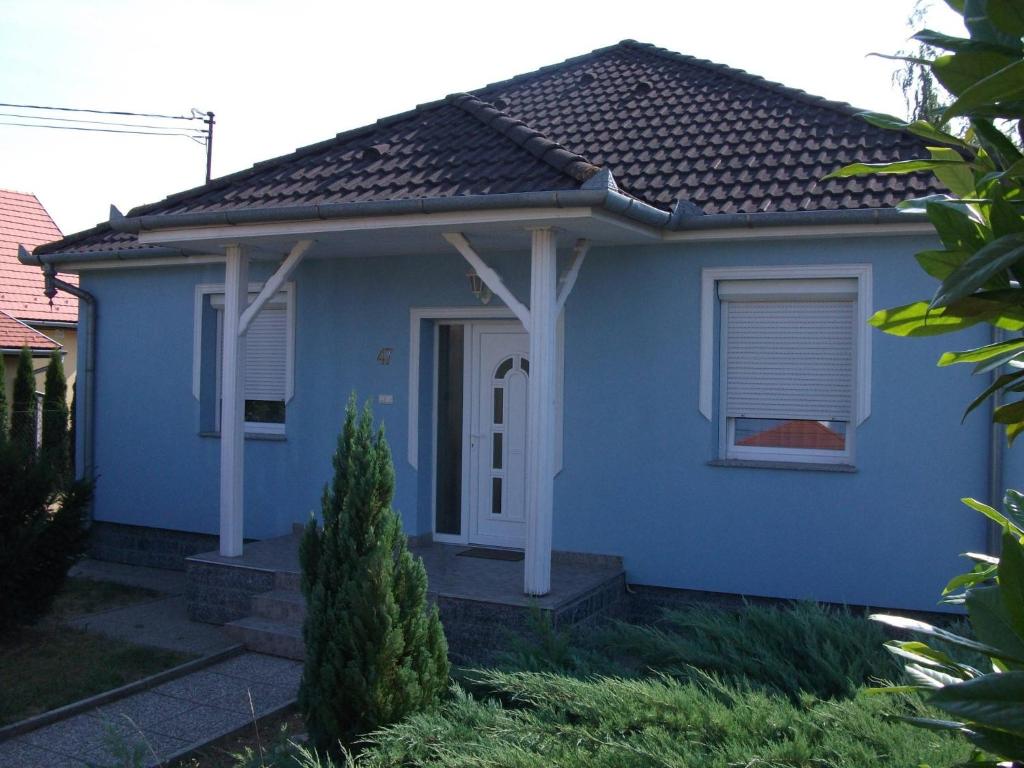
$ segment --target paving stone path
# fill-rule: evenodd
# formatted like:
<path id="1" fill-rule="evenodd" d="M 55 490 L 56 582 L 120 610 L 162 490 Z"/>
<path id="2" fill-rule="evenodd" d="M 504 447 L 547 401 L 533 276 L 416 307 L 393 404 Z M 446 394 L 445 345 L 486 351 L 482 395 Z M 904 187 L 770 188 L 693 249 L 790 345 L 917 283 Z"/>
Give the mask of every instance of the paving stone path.
<path id="1" fill-rule="evenodd" d="M 125 765 L 124 754 L 143 754 L 142 765 L 156 766 L 245 725 L 294 701 L 303 667 L 298 662 L 255 653 L 245 653 L 152 688 L 29 732 L 0 743 L 0 768 L 53 768 Z"/>

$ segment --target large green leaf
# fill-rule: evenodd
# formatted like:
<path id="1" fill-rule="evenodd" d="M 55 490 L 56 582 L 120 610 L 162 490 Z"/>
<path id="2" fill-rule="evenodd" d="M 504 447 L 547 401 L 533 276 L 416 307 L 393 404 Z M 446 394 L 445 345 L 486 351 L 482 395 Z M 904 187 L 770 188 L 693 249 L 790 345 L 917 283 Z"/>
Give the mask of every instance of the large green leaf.
<path id="1" fill-rule="evenodd" d="M 1015 629 L 1012 618 L 1006 609 L 1001 596 L 1001 587 L 993 585 L 976 587 L 967 592 L 966 605 L 972 628 L 977 639 L 992 648 L 986 655 L 1005 661 L 1019 668 L 1024 661 L 1024 640 Z"/>
<path id="2" fill-rule="evenodd" d="M 988 240 L 984 223 L 976 209 L 962 200 L 952 199 L 927 201 L 925 208 L 929 219 L 946 248 L 953 250 L 967 250 L 973 252 L 983 247 Z"/>
<path id="3" fill-rule="evenodd" d="M 872 614 L 869 619 L 900 629 L 925 635 L 968 650 L 992 657 L 1004 658 L 1017 663 L 1024 663 L 1024 652 L 1021 659 L 1006 655 L 1006 651 L 989 645 L 983 642 L 972 640 L 923 622 L 905 617 L 885 614 Z"/>
<path id="4" fill-rule="evenodd" d="M 994 240 L 978 250 L 962 264 L 943 282 L 930 305 L 934 307 L 946 306 L 972 293 L 983 286 L 990 280 L 1024 259 L 1024 233 L 1013 233 Z"/>
<path id="5" fill-rule="evenodd" d="M 1003 500 L 1004 516 L 1007 525 L 1017 531 L 1018 535 L 1024 535 L 1024 494 L 1014 489 L 1007 489 Z"/>
<path id="6" fill-rule="evenodd" d="M 978 407 L 993 394 L 1016 381 L 1020 380 L 1024 375 L 1024 369 L 1016 372 L 1001 375 L 993 382 L 983 390 L 983 392 L 971 402 L 965 410 L 961 423 L 965 421 L 967 416 Z"/>
<path id="7" fill-rule="evenodd" d="M 1012 734 L 992 728 L 987 728 L 971 722 L 970 727 L 963 729 L 964 734 L 974 745 L 992 754 L 1007 758 L 1020 758 L 1024 753 L 1024 736 Z M 988 766 L 1005 768 L 1006 762 L 987 762 Z M 986 764 L 975 760 L 969 764 L 975 768 L 983 768 Z"/>
<path id="8" fill-rule="evenodd" d="M 968 39 L 949 35 L 928 29 L 924 29 L 914 34 L 912 38 L 933 47 L 956 52 L 966 51 L 979 52 L 992 52 L 1008 56 L 1014 55 L 1015 49 L 997 43 Z"/>
<path id="9" fill-rule="evenodd" d="M 1019 400 L 999 406 L 993 413 L 993 421 L 1002 424 L 1012 425 L 1024 420 L 1024 400 Z"/>
<path id="10" fill-rule="evenodd" d="M 968 115 L 977 107 L 993 104 L 999 104 L 1013 100 L 1024 99 L 1024 60 L 1017 60 L 992 73 L 960 92 L 957 99 L 944 111 L 943 118 L 944 122 L 956 116 Z"/>
<path id="11" fill-rule="evenodd" d="M 1024 647 L 1024 554 L 1019 539 L 1005 529 L 1002 538 L 1002 548 L 998 572 L 999 591 L 1005 609 L 1009 617 L 1014 631 Z"/>
<path id="12" fill-rule="evenodd" d="M 986 78 L 1014 63 L 1014 57 L 1007 54 L 988 51 L 965 51 L 957 53 L 938 56 L 932 63 L 932 72 L 942 85 L 951 93 L 958 96 Z"/>
<path id="13" fill-rule="evenodd" d="M 917 159 L 898 161 L 886 163 L 853 163 L 838 169 L 822 178 L 825 180 L 872 174 L 903 174 L 933 170 L 942 167 L 957 165 L 962 166 L 966 165 L 965 161 L 959 157 L 955 160 L 949 159 Z"/>
<path id="14" fill-rule="evenodd" d="M 931 158 L 935 162 L 942 161 L 933 170 L 936 177 L 957 196 L 963 198 L 969 198 L 974 196 L 975 186 L 975 177 L 972 165 L 964 160 L 957 150 L 947 147 L 929 147 Z"/>
<path id="15" fill-rule="evenodd" d="M 936 691 L 929 699 L 931 703 L 946 712 L 973 723 L 1019 735 L 1024 733 L 1024 672 L 1009 672 L 1002 674 L 992 674 L 947 686 Z"/>
<path id="16" fill-rule="evenodd" d="M 1004 134 L 989 120 L 972 118 L 971 123 L 974 134 L 987 154 L 991 155 L 998 163 L 1000 167 L 1009 168 L 1022 158 L 1021 152 L 1008 137 Z"/>
<path id="17" fill-rule="evenodd" d="M 904 130 L 933 142 L 953 145 L 962 148 L 973 155 L 976 149 L 959 137 L 944 131 L 923 120 L 908 122 L 896 117 L 880 113 L 863 112 L 858 115 L 875 126 L 891 130 Z"/>
<path id="18" fill-rule="evenodd" d="M 986 361 L 997 357 L 1002 358 L 1009 353 L 1015 354 L 1024 348 L 1024 339 L 1013 339 L 963 351 L 943 353 L 937 364 L 941 367 L 959 363 Z"/>
<path id="19" fill-rule="evenodd" d="M 989 206 L 989 220 L 993 233 L 997 238 L 1005 235 L 1024 232 L 1024 217 L 1017 206 L 1003 198 L 995 198 Z"/>
<path id="20" fill-rule="evenodd" d="M 930 667 L 923 666 L 915 663 L 905 664 L 905 671 L 914 682 L 925 687 L 937 689 L 960 682 L 965 679 L 970 679 L 952 675 L 945 671 Z"/>
<path id="21" fill-rule="evenodd" d="M 974 297 L 968 297 L 948 307 L 932 308 L 925 301 L 877 311 L 868 321 L 871 325 L 891 335 L 916 337 L 933 336 L 965 329 L 981 322 L 987 322 L 1005 330 L 1014 331 L 1024 330 L 1024 309 L 1007 305 L 1000 302 L 988 301 Z"/>
<path id="22" fill-rule="evenodd" d="M 1018 38 L 1024 35 L 1024 4 L 1017 0 L 987 0 L 986 7 L 987 14 L 994 25 L 1000 31 Z"/>
<path id="23" fill-rule="evenodd" d="M 952 594 L 957 590 L 962 590 L 966 588 L 972 588 L 989 581 L 995 578 L 998 568 L 994 565 L 977 564 L 970 572 L 959 575 L 950 580 L 944 588 L 942 593 L 944 596 Z M 963 592 L 958 596 L 963 597 Z"/>
<path id="24" fill-rule="evenodd" d="M 967 506 L 979 512 L 997 524 L 1001 527 L 1009 526 L 1020 531 L 1016 522 L 1005 514 L 987 505 L 972 498 L 964 498 L 960 500 Z"/>
<path id="25" fill-rule="evenodd" d="M 963 13 L 964 23 L 972 40 L 995 43 L 1016 51 L 1020 49 L 1021 41 L 1019 37 L 1009 34 L 995 23 L 989 12 L 989 0 L 965 0 L 965 9 Z"/>
<path id="26" fill-rule="evenodd" d="M 941 281 L 946 278 L 969 257 L 970 252 L 961 250 L 930 250 L 916 253 L 914 257 L 925 272 Z"/>

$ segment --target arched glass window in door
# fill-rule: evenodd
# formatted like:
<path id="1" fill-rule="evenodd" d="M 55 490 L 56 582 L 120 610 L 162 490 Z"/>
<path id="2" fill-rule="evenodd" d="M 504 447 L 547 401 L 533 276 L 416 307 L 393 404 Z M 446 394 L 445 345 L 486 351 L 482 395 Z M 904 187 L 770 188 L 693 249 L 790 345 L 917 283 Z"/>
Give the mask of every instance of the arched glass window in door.
<path id="1" fill-rule="evenodd" d="M 507 508 L 504 497 L 506 493 L 505 478 L 509 463 L 507 454 L 510 450 L 521 452 L 523 435 L 522 425 L 512 424 L 510 409 L 519 406 L 525 412 L 526 383 L 529 372 L 529 362 L 525 356 L 513 355 L 504 359 L 496 366 L 492 379 L 492 418 L 491 431 L 492 437 L 490 471 L 491 481 L 491 515 L 502 515 Z"/>

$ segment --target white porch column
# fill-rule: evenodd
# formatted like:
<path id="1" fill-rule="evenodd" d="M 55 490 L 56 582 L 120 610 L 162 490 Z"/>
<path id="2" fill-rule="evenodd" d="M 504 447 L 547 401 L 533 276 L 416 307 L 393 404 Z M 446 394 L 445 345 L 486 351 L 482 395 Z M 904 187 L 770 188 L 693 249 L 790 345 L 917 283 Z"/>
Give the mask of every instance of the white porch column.
<path id="1" fill-rule="evenodd" d="M 528 390 L 526 453 L 527 478 L 524 588 L 525 594 L 541 596 L 550 592 L 552 536 L 555 434 L 556 368 L 556 323 L 559 311 L 556 290 L 556 234 L 549 228 L 532 230 L 532 241 L 529 346 L 530 372 Z"/>
<path id="2" fill-rule="evenodd" d="M 239 244 L 226 247 L 225 288 L 223 319 L 222 398 L 220 434 L 221 459 L 220 480 L 220 554 L 229 557 L 241 556 L 243 552 L 244 452 L 244 422 L 245 336 L 240 333 L 240 319 L 248 303 L 248 257 Z"/>

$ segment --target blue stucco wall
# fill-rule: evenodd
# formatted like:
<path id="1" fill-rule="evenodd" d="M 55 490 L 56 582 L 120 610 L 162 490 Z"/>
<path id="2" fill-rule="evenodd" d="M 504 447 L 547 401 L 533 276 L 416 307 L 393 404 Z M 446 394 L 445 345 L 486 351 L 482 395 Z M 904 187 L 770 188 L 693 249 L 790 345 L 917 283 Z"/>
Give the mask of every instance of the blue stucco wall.
<path id="1" fill-rule="evenodd" d="M 928 243 L 921 237 L 683 244 L 592 250 L 566 308 L 565 329 L 564 468 L 556 480 L 554 542 L 557 549 L 622 555 L 631 581 L 650 585 L 910 608 L 931 608 L 944 581 L 963 566 L 956 553 L 985 547 L 985 523 L 958 503 L 961 496 L 987 497 L 988 426 L 980 413 L 960 426 L 960 411 L 980 387 L 965 371 L 938 370 L 934 362 L 942 350 L 986 342 L 986 329 L 936 339 L 904 340 L 873 333 L 872 416 L 857 429 L 856 474 L 709 466 L 716 454 L 717 427 L 698 412 L 700 274 L 703 267 L 824 263 L 872 263 L 875 308 L 896 305 L 929 295 L 935 284 L 917 268 L 911 254 Z M 419 257 L 307 260 L 295 274 L 297 315 L 295 396 L 288 406 L 286 441 L 246 441 L 246 535 L 257 538 L 283 534 L 317 507 L 345 401 L 354 388 L 363 397 L 391 394 L 395 404 L 374 406 L 387 428 L 397 467 L 396 504 L 410 533 L 430 531 L 429 435 L 420 434 L 420 472 L 406 462 L 410 306 L 472 306 L 463 261 L 455 254 Z M 83 273 L 82 284 L 98 298 L 96 515 L 99 520 L 216 533 L 219 439 L 199 436 L 199 403 L 192 395 L 194 285 L 222 282 L 222 267 L 209 267 L 101 270 Z M 518 295 L 527 295 L 528 265 L 525 253 L 488 257 Z M 430 367 L 421 371 L 421 406 L 429 405 Z M 1007 484 L 1012 484 L 1024 464 L 1012 453 Z M 381 346 L 395 349 L 389 366 L 375 362 Z M 429 334 L 424 334 L 423 362 L 429 366 Z"/>

